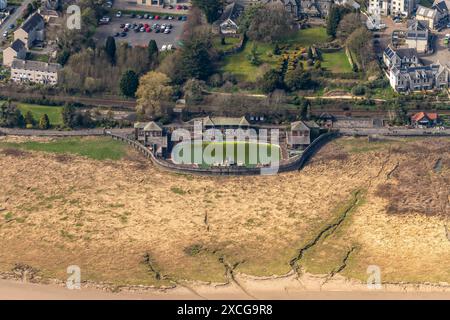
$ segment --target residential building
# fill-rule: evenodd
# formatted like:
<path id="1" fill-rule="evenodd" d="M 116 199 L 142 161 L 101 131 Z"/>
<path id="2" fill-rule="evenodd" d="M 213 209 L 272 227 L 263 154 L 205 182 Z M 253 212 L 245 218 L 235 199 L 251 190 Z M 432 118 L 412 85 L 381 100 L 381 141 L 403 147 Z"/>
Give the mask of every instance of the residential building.
<path id="1" fill-rule="evenodd" d="M 417 7 L 416 16 L 416 20 L 424 22 L 429 28 L 434 30 L 438 24 L 440 19 L 438 11 L 436 9 L 428 8 L 420 5 Z"/>
<path id="2" fill-rule="evenodd" d="M 297 122 L 292 122 L 290 127 L 290 131 L 287 132 L 287 143 L 289 147 L 294 149 L 298 147 L 304 147 L 308 146 L 311 142 L 311 130 L 309 126 L 303 121 L 295 121 Z"/>
<path id="3" fill-rule="evenodd" d="M 10 46 L 3 50 L 3 65 L 10 67 L 11 67 L 13 60 L 17 58 L 18 59 L 25 59 L 26 55 L 26 50 L 25 45 L 21 40 L 17 39 Z"/>
<path id="4" fill-rule="evenodd" d="M 190 0 L 137 0 L 137 4 L 139 5 L 156 6 L 176 5 L 182 4 L 181 5 L 189 4 L 190 2 Z"/>
<path id="5" fill-rule="evenodd" d="M 40 14 L 36 12 L 29 17 L 14 33 L 14 38 L 15 40 L 19 39 L 24 43 L 27 49 L 31 48 L 37 41 L 44 41 L 44 18 Z"/>
<path id="6" fill-rule="evenodd" d="M 416 16 L 416 20 L 422 21 L 432 30 L 436 30 L 440 28 L 446 24 L 449 16 L 449 12 L 450 0 L 437 0 L 431 8 L 426 7 L 419 5 L 417 9 Z"/>
<path id="7" fill-rule="evenodd" d="M 388 69 L 395 67 L 399 68 L 420 65 L 420 61 L 416 49 L 404 48 L 395 50 L 390 44 L 385 50 L 383 54 L 383 60 Z"/>
<path id="8" fill-rule="evenodd" d="M 155 153 L 159 155 L 163 155 L 167 148 L 168 144 L 167 139 L 167 135 L 162 127 L 152 120 L 151 122 L 137 122 L 134 124 L 135 134 L 135 139 L 140 142 L 144 145 L 150 147 L 155 150 Z"/>
<path id="9" fill-rule="evenodd" d="M 433 127 L 439 124 L 439 117 L 437 113 L 420 112 L 415 114 L 411 117 L 411 124 L 416 127 Z"/>
<path id="10" fill-rule="evenodd" d="M 378 11 L 382 15 L 402 16 L 406 17 L 410 16 L 413 12 L 415 8 L 415 0 L 369 0 L 369 12 Z"/>
<path id="11" fill-rule="evenodd" d="M 263 4 L 278 3 L 283 5 L 288 12 L 292 14 L 295 18 L 299 18 L 303 16 L 312 16 L 323 17 L 327 16 L 331 5 L 333 2 L 333 0 L 237 0 L 241 4 L 245 6 L 257 4 Z"/>
<path id="12" fill-rule="evenodd" d="M 239 28 L 238 25 L 237 20 L 245 8 L 240 4 L 236 2 L 232 2 L 232 3 L 227 5 L 218 21 L 215 22 L 215 24 L 218 28 L 221 34 L 236 34 Z"/>
<path id="13" fill-rule="evenodd" d="M 430 34 L 428 27 L 422 21 L 414 20 L 410 20 L 408 23 L 408 29 L 405 36 L 405 43 L 407 47 L 411 49 L 415 49 L 419 53 L 424 53 L 428 52 L 429 48 L 429 44 Z"/>
<path id="14" fill-rule="evenodd" d="M 23 82 L 38 83 L 52 85 L 56 85 L 58 82 L 58 72 L 62 66 L 56 63 L 48 63 L 37 61 L 26 60 L 18 59 L 14 59 L 11 66 L 11 80 L 18 83 Z"/>
<path id="15" fill-rule="evenodd" d="M 448 67 L 442 65 L 438 62 L 437 64 L 426 66 L 417 66 L 401 68 L 396 67 L 392 67 L 389 72 L 389 80 L 392 88 L 399 92 L 405 92 L 427 90 L 440 89 L 448 87 L 450 79 L 450 71 Z"/>

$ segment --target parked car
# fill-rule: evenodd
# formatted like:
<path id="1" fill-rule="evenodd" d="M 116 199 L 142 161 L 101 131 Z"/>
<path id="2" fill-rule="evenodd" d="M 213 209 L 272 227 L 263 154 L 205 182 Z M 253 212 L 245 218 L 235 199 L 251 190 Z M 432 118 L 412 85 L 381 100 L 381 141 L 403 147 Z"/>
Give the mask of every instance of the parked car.
<path id="1" fill-rule="evenodd" d="M 9 27 L 10 30 L 14 29 L 15 25 L 14 24 L 10 24 Z"/>
<path id="2" fill-rule="evenodd" d="M 168 34 L 172 31 L 171 30 L 167 28 L 164 30 L 164 34 Z"/>
<path id="3" fill-rule="evenodd" d="M 177 5 L 176 8 L 177 10 L 181 10 L 184 8 L 180 5 Z"/>
<path id="4" fill-rule="evenodd" d="M 183 21 L 187 21 L 187 16 L 182 16 L 181 20 Z"/>
<path id="5" fill-rule="evenodd" d="M 141 31 L 139 32 L 145 32 L 145 28 L 143 27 L 142 26 L 139 30 Z"/>
<path id="6" fill-rule="evenodd" d="M 173 16 L 169 16 L 168 19 L 169 20 L 173 20 L 175 18 Z"/>
<path id="7" fill-rule="evenodd" d="M 155 16 L 155 20 L 160 20 L 160 16 L 156 15 L 158 16 Z"/>
<path id="8" fill-rule="evenodd" d="M 115 37 L 119 37 L 120 35 L 119 31 L 118 33 L 117 31 L 114 36 Z"/>
<path id="9" fill-rule="evenodd" d="M 147 29 L 146 27 L 146 32 L 148 33 L 152 31 L 152 29 L 148 27 Z"/>
<path id="10" fill-rule="evenodd" d="M 142 16 L 138 14 L 139 15 L 136 15 L 137 20 L 138 19 L 142 19 Z"/>
<path id="11" fill-rule="evenodd" d="M 151 15 L 147 18 L 150 20 L 153 20 L 155 17 Z"/>
<path id="12" fill-rule="evenodd" d="M 162 45 L 161 50 L 162 51 L 166 51 L 167 49 L 167 45 Z"/>
<path id="13" fill-rule="evenodd" d="M 158 28 L 156 28 L 155 31 L 155 33 L 160 33 L 160 29 Z"/>
<path id="14" fill-rule="evenodd" d="M 105 24 L 109 23 L 111 20 L 112 19 L 106 16 L 102 17 L 99 21 L 100 23 Z"/>
<path id="15" fill-rule="evenodd" d="M 125 32 L 123 32 L 119 35 L 121 35 L 121 37 L 126 37 L 127 33 Z"/>
<path id="16" fill-rule="evenodd" d="M 148 19 L 149 15 L 148 14 L 144 14 L 143 18 L 146 19 Z"/>
<path id="17" fill-rule="evenodd" d="M 8 34 L 8 31 L 6 31 L 3 33 L 3 37 L 6 38 L 7 38 Z"/>
<path id="18" fill-rule="evenodd" d="M 129 31 L 129 28 L 125 27 L 123 31 L 125 32 L 125 33 Z"/>
<path id="19" fill-rule="evenodd" d="M 119 10 L 116 14 L 116 17 L 120 18 L 122 16 L 122 12 L 120 11 Z"/>
<path id="20" fill-rule="evenodd" d="M 450 23 L 448 23 L 447 26 L 447 28 L 450 28 Z"/>

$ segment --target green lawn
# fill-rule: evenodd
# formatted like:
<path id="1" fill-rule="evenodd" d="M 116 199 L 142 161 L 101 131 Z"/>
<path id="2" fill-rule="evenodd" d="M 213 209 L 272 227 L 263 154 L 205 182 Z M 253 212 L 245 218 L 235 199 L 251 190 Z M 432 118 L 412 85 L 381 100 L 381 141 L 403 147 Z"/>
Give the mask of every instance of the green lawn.
<path id="1" fill-rule="evenodd" d="M 221 37 L 215 37 L 213 40 L 213 45 L 217 50 L 221 51 L 225 51 L 230 49 L 234 47 L 240 42 L 240 38 L 232 37 L 225 37 L 225 42 L 224 46 L 221 42 Z"/>
<path id="2" fill-rule="evenodd" d="M 328 42 L 329 37 L 326 32 L 326 29 L 322 27 L 314 27 L 316 28 L 311 28 L 299 30 L 294 36 L 290 37 L 283 41 L 283 43 L 293 45 L 300 45 L 304 47 L 308 47 L 314 44 L 320 44 Z"/>
<path id="3" fill-rule="evenodd" d="M 228 56 L 224 59 L 221 71 L 234 74 L 239 80 L 246 81 L 255 81 L 258 77 L 262 76 L 263 69 L 259 66 L 252 65 L 249 61 L 248 57 L 255 43 L 254 41 L 247 41 L 244 50 L 239 53 Z M 297 46 L 306 48 L 314 44 L 320 44 L 328 41 L 328 37 L 326 33 L 326 29 L 322 27 L 318 27 L 316 28 L 312 28 L 300 30 L 294 34 L 295 35 L 285 39 L 279 43 L 280 46 L 287 45 L 291 47 Z M 274 43 L 257 43 L 257 52 L 260 53 L 260 59 L 262 63 L 275 67 L 278 61 L 282 57 L 273 55 Z"/>
<path id="4" fill-rule="evenodd" d="M 96 160 L 121 160 L 126 153 L 126 145 L 118 141 L 112 140 L 111 138 L 101 137 L 97 137 L 95 138 L 62 138 L 49 142 L 43 142 L 29 141 L 21 143 L 0 142 L 0 148 L 12 148 L 46 152 L 62 154 L 66 153 L 84 156 Z"/>
<path id="5" fill-rule="evenodd" d="M 250 81 L 254 81 L 260 76 L 262 76 L 260 66 L 256 66 L 250 63 L 248 56 L 251 52 L 255 42 L 251 41 L 248 41 L 245 46 L 244 50 L 236 54 L 228 56 L 224 59 L 224 63 L 222 68 L 222 72 L 228 72 L 234 74 L 239 80 Z M 273 45 L 265 43 L 256 43 L 257 47 L 257 51 L 262 64 L 268 64 L 274 67 L 277 61 L 280 57 L 275 55 L 269 56 L 273 51 Z"/>
<path id="6" fill-rule="evenodd" d="M 204 166 L 208 166 L 217 163 L 222 163 L 226 160 L 230 160 L 236 164 L 241 162 L 247 166 L 254 166 L 259 163 L 264 164 L 268 164 L 272 162 L 278 162 L 281 156 L 280 151 L 280 147 L 276 145 L 238 141 L 239 142 L 215 142 L 191 143 L 191 156 L 186 155 L 189 159 L 183 161 L 184 152 L 189 147 L 182 143 L 178 144 L 173 150 L 173 162 L 190 164 L 195 163 Z M 272 151 L 279 154 L 276 154 L 272 157 Z M 217 152 L 222 152 L 222 155 L 221 155 Z"/>
<path id="7" fill-rule="evenodd" d="M 47 114 L 50 120 L 51 125 L 62 125 L 63 123 L 61 113 L 63 107 L 57 106 L 46 106 L 30 104 L 22 103 L 18 103 L 18 107 L 24 116 L 26 112 L 31 111 L 36 121 L 38 121 L 43 114 Z"/>
<path id="8" fill-rule="evenodd" d="M 322 56 L 323 59 L 322 63 L 322 67 L 325 69 L 334 73 L 350 73 L 352 72 L 352 68 L 349 62 L 344 50 L 343 50 L 331 53 L 323 53 Z"/>

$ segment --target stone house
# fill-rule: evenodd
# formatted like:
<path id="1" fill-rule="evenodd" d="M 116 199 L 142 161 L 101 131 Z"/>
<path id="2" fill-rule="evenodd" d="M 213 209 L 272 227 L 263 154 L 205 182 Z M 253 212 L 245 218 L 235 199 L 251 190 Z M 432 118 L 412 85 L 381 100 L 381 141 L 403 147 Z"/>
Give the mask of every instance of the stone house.
<path id="1" fill-rule="evenodd" d="M 21 40 L 17 39 L 10 46 L 3 50 L 3 65 L 10 67 L 11 67 L 13 60 L 17 58 L 18 59 L 25 59 L 27 50 L 26 51 L 25 44 Z"/>
<path id="2" fill-rule="evenodd" d="M 218 29 L 219 33 L 227 35 L 228 34 L 234 34 L 238 33 L 238 29 L 239 29 L 237 21 L 244 9 L 242 5 L 236 2 L 232 2 L 226 6 L 220 18 L 214 24 Z"/>
<path id="3" fill-rule="evenodd" d="M 390 44 L 383 53 L 383 61 L 385 65 L 389 68 L 395 67 L 399 68 L 409 66 L 415 66 L 420 65 L 420 61 L 416 49 L 410 48 L 404 48 L 395 50 Z"/>
<path id="4" fill-rule="evenodd" d="M 408 23 L 408 29 L 405 36 L 405 44 L 411 49 L 415 49 L 419 53 L 424 53 L 428 52 L 429 48 L 429 44 L 430 34 L 428 27 L 421 21 L 415 20 L 409 20 Z"/>
<path id="5" fill-rule="evenodd" d="M 11 65 L 11 80 L 18 83 L 26 82 L 35 83 L 45 84 L 50 85 L 56 85 L 58 82 L 58 72 L 61 68 L 61 65 L 54 63 L 47 63 L 39 61 L 35 61 L 18 59 L 14 59 Z"/>
<path id="6" fill-rule="evenodd" d="M 44 40 L 44 18 L 40 14 L 36 12 L 29 17 L 14 33 L 14 38 L 15 40 L 19 39 L 24 43 L 27 49 L 31 48 L 36 42 Z"/>

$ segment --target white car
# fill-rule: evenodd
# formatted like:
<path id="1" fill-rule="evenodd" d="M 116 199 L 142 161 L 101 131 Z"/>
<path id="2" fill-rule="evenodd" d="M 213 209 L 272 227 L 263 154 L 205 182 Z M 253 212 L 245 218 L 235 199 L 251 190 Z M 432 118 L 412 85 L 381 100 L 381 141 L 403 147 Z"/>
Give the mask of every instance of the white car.
<path id="1" fill-rule="evenodd" d="M 116 13 L 116 17 L 120 18 L 122 15 L 121 11 L 119 11 Z"/>
<path id="2" fill-rule="evenodd" d="M 173 49 L 173 45 L 172 44 L 168 44 L 170 45 L 167 45 L 167 51 L 171 51 Z"/>
<path id="3" fill-rule="evenodd" d="M 7 38 L 6 37 L 8 36 L 8 32 L 6 30 L 3 34 L 3 37 Z"/>
<path id="4" fill-rule="evenodd" d="M 166 51 L 167 49 L 167 45 L 164 45 L 161 47 L 161 51 Z"/>

